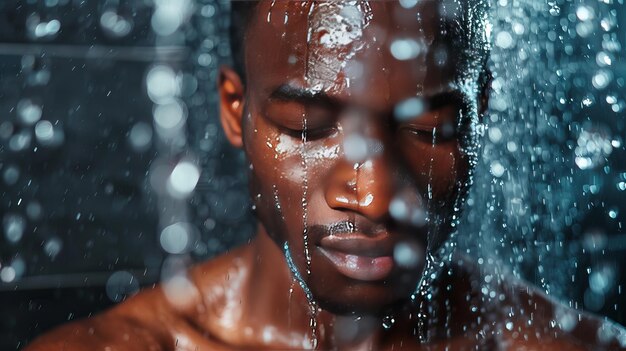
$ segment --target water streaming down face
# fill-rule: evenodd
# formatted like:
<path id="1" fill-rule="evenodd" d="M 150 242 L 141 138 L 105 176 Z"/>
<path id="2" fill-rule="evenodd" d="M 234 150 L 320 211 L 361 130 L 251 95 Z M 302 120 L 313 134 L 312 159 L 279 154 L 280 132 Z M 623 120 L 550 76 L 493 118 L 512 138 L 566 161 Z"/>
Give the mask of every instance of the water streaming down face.
<path id="1" fill-rule="evenodd" d="M 493 75 L 493 93 L 482 121 L 488 126 L 486 133 L 478 120 L 478 101 L 468 98 L 479 94 L 482 65 L 470 68 L 451 85 L 464 93 L 469 108 L 460 112 L 457 130 L 465 130 L 464 151 L 472 166 L 478 164 L 477 176 L 455 185 L 466 190 L 470 183 L 477 183 L 467 204 L 460 193 L 449 223 L 459 233 L 443 245 L 443 250 L 433 255 L 432 274 L 426 273 L 422 277 L 434 279 L 458 241 L 462 249 L 457 251 L 475 256 L 486 273 L 482 302 L 497 305 L 503 296 L 498 289 L 509 269 L 528 278 L 526 267 L 536 267 L 540 286 L 552 294 L 565 285 L 563 271 L 563 262 L 558 262 L 569 250 L 564 231 L 578 231 L 575 221 L 582 200 L 574 201 L 571 166 L 560 145 L 567 144 L 567 134 L 576 128 L 575 166 L 583 170 L 601 166 L 614 149 L 622 147 L 619 138 L 612 137 L 610 127 L 599 128 L 591 123 L 570 125 L 572 111 L 564 111 L 562 105 L 569 102 L 564 92 L 566 72 L 560 65 L 574 66 L 562 56 L 557 57 L 555 46 L 562 45 L 566 55 L 573 50 L 572 40 L 589 40 L 589 21 L 597 20 L 604 33 L 614 30 L 615 12 L 605 9 L 607 16 L 600 16 L 598 10 L 588 6 L 577 7 L 568 3 L 541 5 L 525 2 L 499 1 L 493 4 L 491 17 L 496 19 L 493 27 L 483 26 L 484 31 L 470 35 L 469 43 L 478 43 L 493 30 L 495 47 L 490 65 Z M 358 78 L 371 73 L 373 67 L 357 53 L 367 48 L 358 39 L 367 36 L 371 8 L 354 9 L 360 2 L 350 2 L 340 7 L 326 2 L 318 11 L 314 5 L 308 8 L 309 21 L 316 23 L 307 31 L 307 42 L 321 44 L 303 56 L 291 55 L 288 63 L 297 65 L 300 58 L 305 61 L 305 88 L 312 94 L 348 87 L 351 96 L 359 96 L 364 86 Z M 578 88 L 587 86 L 604 91 L 610 82 L 623 85 L 609 66 L 615 61 L 616 42 L 610 34 L 603 35 L 603 52 L 597 55 L 596 60 L 601 69 L 594 72 L 587 84 L 579 83 Z M 444 65 L 452 59 L 451 54 L 433 44 L 405 38 L 390 41 L 389 51 L 399 62 L 419 58 L 424 51 L 433 50 L 437 61 Z M 353 161 L 357 184 L 362 160 L 372 155 L 371 138 L 358 129 L 343 129 L 347 136 L 338 154 Z M 605 268 L 589 279 L 596 288 L 588 290 L 586 301 L 593 307 L 599 293 L 606 294 L 609 283 L 605 282 L 615 268 Z M 581 102 L 583 109 L 599 101 L 606 101 L 614 112 L 620 112 L 619 92 L 609 92 L 605 98 L 597 98 L 594 92 L 587 92 Z M 307 223 L 310 213 L 309 202 L 303 202 L 304 241 L 302 245 L 308 275 L 315 260 L 310 257 Z M 445 16 L 459 16 L 459 2 L 443 1 L 440 12 Z M 303 195 L 309 190 L 310 173 L 307 169 L 306 156 L 301 155 Z M 460 20 L 475 25 L 485 19 L 481 12 L 470 13 Z M 401 119 L 404 109 L 420 109 L 419 101 L 397 105 L 396 116 Z M 433 176 L 429 170 L 425 199 L 432 200 Z M 428 211 L 426 218 L 435 223 L 447 220 L 434 211 Z M 481 44 L 478 50 L 464 50 L 470 60 L 479 61 Z M 431 145 L 436 146 L 438 135 L 445 134 L 445 125 L 439 130 L 433 128 Z M 503 261 L 511 262 L 490 273 L 486 267 Z M 339 55 L 329 58 L 323 52 L 344 48 Z M 587 193 L 597 192 L 598 184 L 586 184 Z M 613 207 L 606 213 L 614 220 L 620 212 Z M 302 129 L 303 154 L 307 153 L 306 132 Z M 573 8 L 574 17 L 556 9 Z M 404 207 L 399 200 L 394 208 L 401 215 Z M 480 149 L 476 141 L 484 137 L 485 149 Z M 529 18 L 538 20 L 536 24 L 526 24 Z M 313 20 L 320 14 L 324 15 L 324 21 Z M 417 5 L 405 1 L 402 6 L 410 7 Z M 569 39 L 563 38 L 559 31 L 568 33 Z M 563 116 L 558 116 L 553 109 L 561 110 Z M 461 208 L 465 211 L 460 226 Z M 604 173 L 611 173 L 611 168 L 605 168 Z M 478 221 L 489 217 L 494 221 Z M 353 220 L 351 228 L 359 228 Z M 536 86 L 545 87 L 537 93 Z M 531 196 L 538 190 L 540 197 Z M 303 117 L 303 127 L 309 122 Z M 533 262 L 533 252 L 539 261 Z M 390 317 L 384 320 L 389 326 Z"/>
<path id="2" fill-rule="evenodd" d="M 624 71 L 623 38 L 624 4 L 620 1 L 531 1 L 493 0 L 492 4 L 493 34 L 493 92 L 483 121 L 487 126 L 483 139 L 478 122 L 459 127 L 477 129 L 467 134 L 484 140 L 484 151 L 467 142 L 466 153 L 475 152 L 478 164 L 469 201 L 454 208 L 465 208 L 456 236 L 445 246 L 448 253 L 458 240 L 457 251 L 475 258 L 485 271 L 482 299 L 501 307 L 499 283 L 508 271 L 527 278 L 570 305 L 620 318 L 623 273 L 619 259 L 623 244 L 624 193 L 626 186 L 624 163 Z M 0 140 L 5 150 L 0 180 L 8 200 L 3 205 L 2 227 L 5 241 L 0 269 L 0 280 L 7 285 L 40 271 L 51 272 L 74 250 L 86 246 L 89 255 L 116 263 L 118 258 L 99 255 L 92 242 L 75 243 L 61 231 L 45 229 L 58 220 L 57 202 L 81 204 L 65 208 L 66 222 L 89 228 L 105 214 L 88 210 L 90 204 L 68 196 L 80 193 L 69 183 L 85 182 L 86 193 L 129 198 L 118 178 L 70 171 L 73 160 L 42 178 L 26 160 L 35 157 L 50 158 L 49 150 L 85 150 L 68 130 L 87 132 L 80 116 L 85 111 L 97 115 L 87 104 L 56 109 L 47 96 L 43 102 L 34 90 L 4 104 L 10 120 L 0 121 Z M 180 38 L 206 36 L 192 56 L 198 72 L 184 74 L 164 63 L 145 68 L 147 92 L 157 108 L 152 121 L 132 123 L 120 135 L 129 132 L 130 155 L 147 152 L 155 140 L 172 139 L 168 131 L 182 132 L 188 116 L 190 144 L 202 160 L 202 196 L 195 194 L 194 204 L 205 240 L 198 242 L 214 254 L 245 230 L 236 224 L 239 215 L 228 204 L 244 197 L 245 188 L 224 173 L 223 149 L 217 143 L 216 125 L 206 122 L 206 113 L 198 93 L 184 97 L 185 102 L 162 99 L 183 92 L 177 84 L 200 79 L 199 87 L 210 86 L 218 50 L 224 47 L 213 27 L 217 2 L 198 2 L 197 15 L 204 18 L 197 32 L 180 31 L 181 17 L 162 8 L 148 24 L 160 38 L 174 31 Z M 282 135 L 271 140 L 274 158 L 283 159 L 294 150 L 298 157 L 281 176 L 298 178 L 298 190 L 291 193 L 272 183 L 272 192 L 263 194 L 284 219 L 283 207 L 301 206 L 303 226 L 296 230 L 305 240 L 291 246 L 294 253 L 291 268 L 298 267 L 304 282 L 315 261 L 310 252 L 311 201 L 301 201 L 314 190 L 316 174 L 309 171 L 315 161 L 346 156 L 357 161 L 377 152 L 375 137 L 354 131 L 344 143 L 326 148 L 308 138 L 305 146 Z M 324 17 L 324 26 L 335 28 L 328 33 L 319 32 L 322 45 L 329 50 L 358 40 L 369 20 L 368 3 L 348 2 L 341 10 L 328 5 L 310 16 Z M 59 75 L 71 75 L 76 64 L 60 64 L 52 49 L 46 56 L 27 54 L 2 67 L 15 67 L 25 79 L 15 82 L 11 74 L 2 76 L 7 91 L 23 84 L 55 90 Z M 309 73 L 311 92 L 324 89 L 324 74 L 342 69 L 351 92 L 374 89 L 358 79 L 379 68 L 349 53 L 337 62 L 314 54 L 306 58 L 291 54 L 281 65 L 297 65 L 299 59 L 327 69 Z M 454 58 L 450 52 L 407 35 L 388 42 L 389 50 L 398 63 L 423 58 L 422 53 L 430 49 L 442 66 Z M 143 23 L 138 19 L 113 8 L 100 13 L 95 25 L 111 38 L 123 38 Z M 46 18 L 43 11 L 25 21 L 29 37 L 49 40 L 64 32 L 68 19 Z M 191 250 L 178 244 L 196 237 L 176 223 L 166 223 L 156 239 L 168 253 Z M 173 195 L 187 196 L 198 180 L 194 177 L 163 177 Z M 280 37 L 288 37 L 287 26 L 298 18 L 283 8 L 267 12 L 266 21 L 283 25 Z M 102 92 L 90 82 L 84 86 L 84 101 L 117 97 L 113 87 Z M 577 322 L 577 315 L 558 310 L 553 318 L 563 330 L 572 330 Z M 407 219 L 410 207 L 421 200 L 400 198 L 389 211 Z M 128 228 L 106 231 L 100 229 L 96 247 L 112 246 L 113 232 L 128 233 Z M 411 100 L 412 105 L 397 104 L 396 118 L 420 110 L 419 100 Z M 393 258 L 411 265 L 411 257 L 419 252 L 408 246 Z M 457 1 L 442 1 L 443 16 L 455 16 Z M 121 219 L 134 211 L 121 211 L 117 201 L 107 215 Z M 429 173 L 424 199 L 429 201 L 436 178 Z M 111 275 L 110 288 L 136 281 Z M 27 246 L 40 239 L 45 245 L 34 244 L 40 254 L 30 255 Z M 417 222 L 424 216 L 434 223 L 432 211 L 414 214 Z M 518 330 L 512 319 L 499 326 L 510 331 Z M 423 1 L 399 1 L 404 8 L 413 8 Z M 441 259 L 436 255 L 426 261 L 436 270 Z M 471 79 L 456 82 L 472 93 Z M 136 248 L 144 242 L 126 238 Z M 304 257 L 306 264 L 297 266 L 298 256 Z M 68 159 L 81 158 L 73 153 L 64 153 Z M 138 218 L 131 216 L 123 222 L 135 223 Z M 359 223 L 350 218 L 351 228 L 357 228 Z M 364 193 L 362 204 L 373 200 Z M 410 19 L 423 22 L 423 14 Z M 38 235 L 30 235 L 33 227 L 38 227 Z M 145 263 L 155 260 L 144 253 Z M 279 8 L 281 2 L 273 2 L 271 8 Z M 424 279 L 422 285 L 428 288 L 430 280 Z M 48 188 L 47 195 L 35 190 Z M 525 312 L 513 307 L 517 316 Z M 215 92 L 202 90 L 208 97 Z M 393 316 L 384 319 L 388 326 Z M 109 149 L 121 149 L 119 143 Z"/>
<path id="3" fill-rule="evenodd" d="M 312 218 L 319 223 L 321 218 L 319 192 L 327 187 L 325 177 L 330 176 L 345 164 L 347 177 L 346 188 L 351 194 L 344 196 L 324 194 L 328 203 L 330 195 L 336 196 L 337 207 L 354 208 L 354 213 L 346 212 L 348 233 L 369 232 L 373 234 L 382 230 L 361 218 L 361 211 L 369 212 L 373 202 L 380 202 L 378 191 L 368 190 L 370 183 L 387 187 L 383 196 L 398 195 L 391 208 L 383 207 L 384 214 L 391 210 L 395 220 L 422 227 L 429 233 L 422 238 L 426 243 L 413 243 L 410 238 L 399 247 L 407 248 L 405 255 L 395 255 L 410 270 L 421 270 L 427 260 L 429 269 L 441 269 L 442 265 L 431 262 L 434 254 L 426 255 L 420 252 L 428 245 L 430 250 L 437 251 L 450 231 L 447 227 L 437 234 L 437 227 L 451 226 L 458 216 L 450 217 L 461 206 L 451 205 L 463 197 L 457 186 L 465 187 L 466 155 L 471 155 L 475 145 L 474 136 L 465 132 L 474 130 L 477 119 L 476 102 L 470 103 L 478 94 L 478 79 L 481 73 L 482 61 L 471 62 L 470 56 L 482 56 L 456 43 L 447 48 L 436 30 L 447 31 L 469 38 L 478 37 L 483 44 L 485 38 L 483 17 L 473 25 L 451 25 L 445 21 L 435 21 L 441 28 L 433 29 L 433 20 L 430 16 L 417 24 L 418 39 L 411 38 L 412 33 L 387 33 L 384 11 L 392 9 L 379 4 L 376 9 L 368 2 L 353 1 L 339 4 L 332 2 L 287 4 L 271 3 L 265 8 L 260 3 L 262 24 L 274 27 L 284 42 L 294 41 L 294 34 L 287 35 L 290 26 L 306 21 L 306 47 L 297 42 L 277 49 L 286 52 L 278 61 L 284 59 L 294 72 L 272 73 L 273 85 L 280 88 L 270 96 L 270 102 L 276 105 L 265 109 L 269 119 L 287 129 L 297 130 L 300 140 L 300 147 L 291 147 L 292 142 L 281 131 L 268 137 L 267 146 L 274 150 L 274 160 L 288 162 L 289 167 L 277 166 L 273 172 L 278 182 L 288 181 L 298 186 L 303 200 L 299 203 L 301 238 L 288 238 L 287 243 L 291 250 L 291 268 L 297 272 L 301 284 L 308 286 L 314 295 L 319 283 L 313 283 L 323 271 L 313 269 L 316 263 L 324 265 L 325 258 L 315 259 L 311 252 L 312 244 L 309 224 Z M 398 172 L 392 171 L 389 186 L 370 179 L 372 173 L 380 172 L 382 162 L 392 162 L 394 157 L 380 128 L 366 120 L 374 115 L 366 109 L 345 109 L 337 118 L 342 122 L 320 132 L 320 118 L 324 117 L 325 108 L 332 107 L 335 99 L 353 100 L 355 108 L 372 98 L 377 105 L 388 106 L 381 98 L 386 94 L 366 94 L 369 79 L 385 84 L 384 88 L 393 92 L 392 100 L 409 101 L 401 108 L 390 108 L 398 113 L 398 123 L 403 124 L 421 115 L 423 102 L 415 97 L 408 98 L 402 88 L 389 85 L 388 74 L 399 74 L 396 70 L 386 73 L 385 67 L 392 56 L 403 64 L 418 77 L 409 91 L 428 94 L 457 92 L 460 96 L 457 105 L 450 110 L 450 116 L 462 111 L 462 120 L 446 119 L 430 114 L 432 120 L 442 122 L 442 128 L 434 127 L 427 130 L 428 137 L 423 144 L 429 155 L 438 153 L 439 134 L 443 136 L 442 143 L 448 142 L 456 129 L 463 130 L 462 150 L 453 147 L 446 151 L 443 163 L 435 157 L 415 157 L 416 153 L 410 153 L 414 163 L 423 162 L 425 172 L 419 176 L 424 190 L 422 194 L 415 193 L 408 181 L 403 193 L 391 193 L 397 181 L 404 177 Z M 431 63 L 433 55 L 425 44 L 439 45 L 439 62 L 442 51 L 461 53 L 462 59 L 449 59 L 450 63 L 461 61 L 465 68 L 458 75 L 441 65 L 434 70 L 449 80 L 441 82 L 426 81 L 427 70 L 412 61 Z M 270 215 L 261 213 L 261 218 L 271 236 L 280 237 L 282 232 L 298 231 L 288 215 L 282 217 L 284 222 L 276 223 L 268 219 Z M 442 183 L 440 179 L 434 180 L 433 168 L 439 172 L 447 167 L 454 169 L 452 183 Z M 253 141 L 248 152 L 253 164 L 253 177 L 270 179 L 258 172 L 260 167 L 252 150 Z M 321 99 L 328 105 L 301 108 L 291 101 L 315 101 Z M 259 71 L 248 74 L 249 84 L 266 84 Z M 283 199 L 295 189 L 277 190 L 277 182 L 272 182 L 275 198 L 279 192 Z M 262 123 L 249 116 L 250 124 L 247 128 L 257 133 Z M 420 275 L 413 273 L 414 282 L 405 293 L 405 300 L 416 288 Z M 290 11 L 289 21 L 278 21 L 279 17 L 274 14 Z M 477 9 L 457 8 L 456 17 Z M 428 297 L 433 295 L 425 292 L 428 284 L 424 283 L 419 296 Z M 436 272 L 428 272 L 426 282 L 436 279 Z M 446 210 L 429 211 L 429 207 L 440 208 L 447 202 Z M 478 43 L 471 50 L 484 50 L 485 46 Z M 370 25 L 379 10 L 378 21 L 384 22 Z M 319 241 L 323 232 L 317 231 L 313 239 Z M 393 316 L 385 316 L 385 325 L 394 320 Z M 264 188 L 263 183 L 254 180 L 254 187 Z M 425 240 L 426 236 L 442 236 L 436 240 Z M 315 301 L 311 301 L 312 316 L 316 312 Z M 338 146 L 333 142 L 341 136 L 344 141 Z M 346 303 L 332 308 L 350 309 Z M 253 98 L 248 108 L 257 109 Z M 293 212 L 293 208 L 283 205 L 281 209 Z M 267 63 L 276 62 L 276 57 L 268 57 Z M 269 65 L 266 70 L 285 69 Z M 309 124 L 316 124 L 313 130 L 317 133 L 311 134 Z M 259 38 L 250 44 L 272 39 Z M 293 157 L 293 150 L 298 150 L 299 159 Z M 329 212 L 331 218 L 338 217 L 338 213 Z M 430 13 L 437 8 L 427 4 Z M 389 171 L 391 166 L 385 165 L 382 171 Z M 293 114 L 296 120 L 289 121 L 289 114 Z M 312 169 L 316 177 L 321 179 L 311 179 Z M 405 16 L 404 21 L 413 22 Z M 335 154 L 341 159 L 335 161 Z"/>
<path id="4" fill-rule="evenodd" d="M 300 154 L 302 161 L 302 198 L 301 202 L 302 210 L 303 252 L 306 262 L 306 273 L 308 277 L 311 273 L 311 257 L 309 245 L 308 226 L 308 178 L 309 176 L 307 162 L 308 155 L 307 144 L 307 136 L 308 130 L 307 121 L 307 117 L 304 113 L 302 116 L 302 125 L 301 140 L 302 144 Z M 318 343 L 317 318 L 317 305 L 306 285 L 298 274 L 294 274 L 296 279 L 302 281 L 301 285 L 305 290 L 308 302 L 309 302 L 310 316 L 311 340 L 312 347 L 316 348 Z M 289 266 L 293 273 L 294 268 L 297 273 L 297 268 L 287 255 Z M 286 245 L 286 251 L 290 250 Z"/>

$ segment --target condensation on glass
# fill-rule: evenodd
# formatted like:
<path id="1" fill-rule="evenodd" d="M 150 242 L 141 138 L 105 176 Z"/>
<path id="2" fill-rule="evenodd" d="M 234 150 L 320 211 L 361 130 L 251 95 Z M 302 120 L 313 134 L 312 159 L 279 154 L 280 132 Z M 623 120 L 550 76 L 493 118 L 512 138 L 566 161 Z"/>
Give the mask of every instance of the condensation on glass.
<path id="1" fill-rule="evenodd" d="M 137 292 L 143 286 L 163 281 L 166 294 L 173 300 L 188 282 L 183 270 L 192 263 L 209 258 L 246 241 L 254 231 L 243 154 L 227 146 L 220 130 L 215 83 L 218 65 L 229 62 L 227 0 L 136 1 L 114 0 L 91 2 L 48 0 L 44 1 L 5 1 L 0 4 L 0 303 L 10 311 L 0 324 L 2 331 L 14 331 L 0 342 L 1 348 L 15 348 L 49 327 L 94 312 Z M 471 191 L 448 245 L 472 257 L 487 271 L 482 289 L 485 299 L 499 304 L 498 275 L 511 272 L 528 280 L 571 307 L 591 311 L 625 324 L 623 300 L 626 202 L 626 155 L 624 146 L 626 102 L 625 36 L 626 10 L 622 0 L 584 1 L 562 0 L 492 0 L 488 33 L 492 44 L 488 66 L 492 74 L 489 105 L 475 131 L 481 140 Z M 379 150 L 376 141 L 361 135 L 357 125 L 344 141 L 341 149 L 308 149 L 302 159 L 344 157 L 357 164 Z M 348 8 L 345 12 L 318 15 L 343 18 L 319 40 L 330 49 L 355 41 L 368 21 Z M 404 36 L 391 42 L 389 53 L 399 61 L 414 60 L 424 53 L 425 43 Z M 415 223 L 425 223 L 427 214 L 410 208 L 414 200 L 397 197 L 388 208 L 392 216 Z M 356 60 L 321 62 L 313 54 L 308 64 L 343 69 L 357 79 L 368 67 Z M 425 108 L 423 100 L 414 97 L 396 104 L 393 117 L 401 121 L 420 114 Z M 416 250 L 408 244 L 394 249 L 394 258 L 400 265 L 414 265 Z M 563 329 L 572 329 L 577 320 L 567 313 L 554 316 Z M 294 150 L 288 139 L 271 146 L 277 155 Z M 307 175 L 304 163 L 302 182 L 305 244 Z M 444 49 L 434 56 L 443 64 L 449 59 Z M 414 7 L 420 0 L 400 0 L 402 7 Z M 392 317 L 382 321 L 391 328 Z M 289 246 L 283 248 L 290 263 Z M 443 1 L 452 9 L 455 1 Z"/>

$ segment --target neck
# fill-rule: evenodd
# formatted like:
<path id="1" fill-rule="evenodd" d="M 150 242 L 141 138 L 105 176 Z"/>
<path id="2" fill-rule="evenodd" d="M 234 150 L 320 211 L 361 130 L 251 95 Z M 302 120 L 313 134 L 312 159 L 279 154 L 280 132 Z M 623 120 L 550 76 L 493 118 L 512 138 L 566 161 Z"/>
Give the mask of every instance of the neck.
<path id="1" fill-rule="evenodd" d="M 269 343 L 273 346 L 287 348 L 292 347 L 311 348 L 311 329 L 309 325 L 311 316 L 309 304 L 304 292 L 289 270 L 282 250 L 269 236 L 260 224 L 256 236 L 251 244 L 252 252 L 249 263 L 250 269 L 249 282 L 245 297 L 242 297 L 242 301 L 252 301 L 246 305 L 246 315 L 254 318 L 248 321 L 257 325 L 256 330 L 263 343 Z"/>
<path id="2" fill-rule="evenodd" d="M 385 340 L 407 339 L 404 343 L 417 342 L 416 330 L 419 303 L 409 303 L 393 316 L 395 323 L 389 328 L 384 328 L 382 318 L 355 315 L 343 316 L 319 308 L 308 300 L 304 291 L 289 269 L 282 249 L 269 236 L 263 227 L 259 226 L 257 236 L 251 244 L 252 252 L 248 263 L 250 268 L 249 283 L 242 301 L 249 301 L 244 307 L 246 316 L 250 316 L 248 322 L 254 326 L 261 343 L 272 347 L 293 348 L 311 348 L 315 345 L 322 349 L 358 350 L 363 349 L 384 349 Z M 442 302 L 430 301 L 431 306 L 450 304 L 465 307 L 469 281 L 465 273 L 461 276 L 456 275 L 437 284 L 442 287 L 454 284 L 454 295 L 445 293 L 449 289 L 439 289 Z M 438 324 L 444 320 L 437 315 L 442 311 L 450 320 L 450 310 L 435 308 L 433 314 L 426 317 Z M 435 334 L 430 337 L 450 337 L 449 325 L 445 335 L 439 336 L 437 325 L 430 325 Z M 462 308 L 453 319 L 457 321 L 466 317 Z M 465 302 L 457 304 L 452 300 L 457 300 Z"/>

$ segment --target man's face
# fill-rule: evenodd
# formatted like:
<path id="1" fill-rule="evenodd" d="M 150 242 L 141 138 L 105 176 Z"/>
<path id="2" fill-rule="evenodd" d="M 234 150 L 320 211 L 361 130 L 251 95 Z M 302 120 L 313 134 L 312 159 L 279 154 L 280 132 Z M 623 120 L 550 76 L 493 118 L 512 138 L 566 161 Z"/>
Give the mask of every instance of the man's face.
<path id="1" fill-rule="evenodd" d="M 460 124 L 466 114 L 476 113 L 476 98 L 460 88 L 461 65 L 446 32 L 445 21 L 453 21 L 458 9 L 447 10 L 436 1 L 421 1 L 408 9 L 395 2 L 337 2 L 261 1 L 247 32 L 245 62 L 247 71 L 243 133 L 244 150 L 250 163 L 252 198 L 262 225 L 281 249 L 287 244 L 297 270 L 320 306 L 338 312 L 380 313 L 409 296 L 415 289 L 421 277 L 427 254 L 441 245 L 451 231 L 455 204 L 468 178 L 469 160 L 462 147 L 463 129 Z"/>

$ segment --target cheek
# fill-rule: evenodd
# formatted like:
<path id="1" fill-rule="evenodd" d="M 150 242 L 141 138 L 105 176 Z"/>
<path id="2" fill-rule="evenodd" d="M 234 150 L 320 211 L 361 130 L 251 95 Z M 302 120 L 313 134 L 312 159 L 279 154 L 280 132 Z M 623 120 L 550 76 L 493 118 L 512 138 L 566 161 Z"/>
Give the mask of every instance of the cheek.
<path id="1" fill-rule="evenodd" d="M 461 152 L 457 142 L 448 142 L 434 145 L 412 145 L 409 152 L 405 152 L 405 157 L 416 182 L 419 191 L 427 197 L 430 191 L 433 200 L 440 202 L 446 202 L 457 194 L 458 190 L 458 184 L 464 182 L 467 176 L 468 164 L 467 158 Z"/>
<path id="2" fill-rule="evenodd" d="M 282 189 L 287 190 L 293 195 L 294 189 L 302 192 L 307 185 L 314 185 L 317 178 L 313 175 L 323 174 L 329 163 L 338 156 L 338 147 L 326 147 L 311 143 L 303 145 L 301 141 L 287 135 L 269 131 L 263 138 L 256 138 L 247 153 L 249 159 L 258 178 L 270 183 Z"/>
<path id="3" fill-rule="evenodd" d="M 312 141 L 305 144 L 297 138 L 282 133 L 275 128 L 261 121 L 257 123 L 251 123 L 245 132 L 245 152 L 251 167 L 251 195 L 259 216 L 268 231 L 276 233 L 302 226 L 303 205 L 303 197 L 310 203 L 310 199 L 323 189 L 325 176 L 340 156 L 340 148 L 333 140 L 319 141 Z"/>

